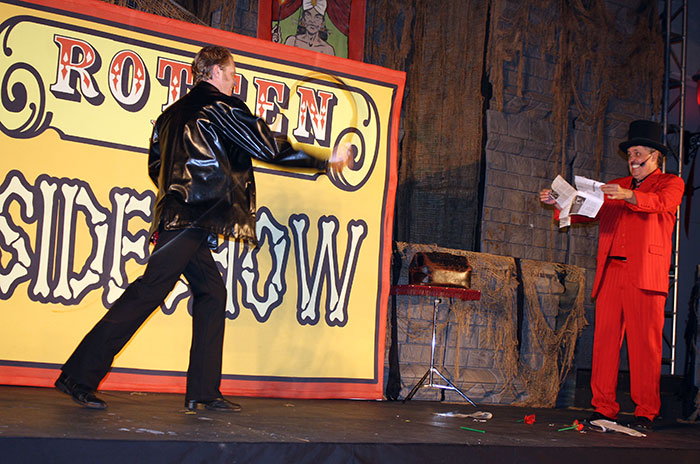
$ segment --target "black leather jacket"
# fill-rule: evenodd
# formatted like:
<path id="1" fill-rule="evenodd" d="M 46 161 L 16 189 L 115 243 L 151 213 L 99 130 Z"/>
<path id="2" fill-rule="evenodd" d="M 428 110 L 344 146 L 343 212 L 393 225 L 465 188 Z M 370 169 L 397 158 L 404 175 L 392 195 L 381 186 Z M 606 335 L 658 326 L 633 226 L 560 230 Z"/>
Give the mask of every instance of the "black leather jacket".
<path id="1" fill-rule="evenodd" d="M 288 166 L 314 168 L 323 171 L 327 166 L 327 161 L 314 158 L 301 151 L 294 150 L 287 141 L 276 140 L 263 120 L 254 116 L 240 99 L 225 95 L 210 83 L 200 82 L 186 95 L 166 109 L 158 118 L 153 129 L 149 153 L 149 176 L 158 188 L 150 231 L 151 236 L 161 226 L 165 229 L 197 228 L 256 244 L 255 221 L 256 208 L 255 187 L 251 157 L 266 162 Z"/>

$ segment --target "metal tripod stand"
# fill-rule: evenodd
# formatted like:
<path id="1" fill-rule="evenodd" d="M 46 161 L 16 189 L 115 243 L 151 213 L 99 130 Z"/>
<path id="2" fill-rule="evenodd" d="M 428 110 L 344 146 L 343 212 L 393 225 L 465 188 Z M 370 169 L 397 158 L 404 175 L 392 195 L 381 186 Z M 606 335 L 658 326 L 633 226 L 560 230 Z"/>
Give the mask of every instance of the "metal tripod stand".
<path id="1" fill-rule="evenodd" d="M 435 367 L 436 328 L 436 322 L 437 318 L 438 306 L 441 301 L 441 298 L 435 298 L 434 303 L 432 327 L 432 331 L 431 352 L 429 369 L 412 389 L 403 401 L 409 401 L 415 394 L 421 386 L 428 388 L 437 388 L 443 390 L 450 390 L 456 392 L 476 408 L 476 404 L 446 377 Z M 447 385 L 435 383 L 434 375 L 440 377 Z M 424 385 L 427 379 L 428 383 Z"/>

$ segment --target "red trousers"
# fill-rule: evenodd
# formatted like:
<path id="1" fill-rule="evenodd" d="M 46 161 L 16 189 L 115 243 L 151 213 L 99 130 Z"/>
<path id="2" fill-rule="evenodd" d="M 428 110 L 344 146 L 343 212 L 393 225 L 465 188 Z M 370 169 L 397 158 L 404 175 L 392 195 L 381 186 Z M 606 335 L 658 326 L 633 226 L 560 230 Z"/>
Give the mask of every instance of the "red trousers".
<path id="1" fill-rule="evenodd" d="M 592 404 L 597 412 L 614 419 L 620 410 L 616 397 L 620 350 L 625 334 L 627 339 L 630 379 L 631 397 L 635 404 L 635 416 L 643 416 L 653 420 L 660 410 L 660 378 L 662 351 L 662 340 L 666 294 L 636 288 L 629 283 L 629 274 L 636 271 L 628 268 L 626 261 L 608 259 L 596 304 L 591 386 L 593 395 Z"/>

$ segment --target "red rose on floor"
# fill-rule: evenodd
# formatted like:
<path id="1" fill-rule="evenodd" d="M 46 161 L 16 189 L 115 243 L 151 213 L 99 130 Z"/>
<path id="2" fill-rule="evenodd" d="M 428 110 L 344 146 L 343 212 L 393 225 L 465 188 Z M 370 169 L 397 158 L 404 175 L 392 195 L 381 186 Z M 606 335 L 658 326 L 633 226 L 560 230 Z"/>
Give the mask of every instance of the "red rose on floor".
<path id="1" fill-rule="evenodd" d="M 536 420 L 535 414 L 530 414 L 532 415 L 526 415 L 524 418 L 524 422 L 527 424 L 534 424 Z"/>

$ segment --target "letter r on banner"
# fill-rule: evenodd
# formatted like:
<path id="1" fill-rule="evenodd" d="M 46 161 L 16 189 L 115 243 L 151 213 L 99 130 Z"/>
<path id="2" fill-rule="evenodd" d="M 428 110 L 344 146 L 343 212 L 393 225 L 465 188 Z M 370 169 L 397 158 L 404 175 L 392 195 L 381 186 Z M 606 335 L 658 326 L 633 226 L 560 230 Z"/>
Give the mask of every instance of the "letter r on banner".
<path id="1" fill-rule="evenodd" d="M 94 76 L 101 66 L 101 60 L 99 55 L 89 43 L 81 40 L 58 35 L 54 35 L 54 41 L 59 49 L 59 59 L 55 83 L 50 86 L 51 92 L 58 98 L 73 101 L 80 101 L 80 94 L 77 89 L 79 87 L 88 102 L 94 105 L 100 105 L 104 100 L 104 96 L 100 91 Z"/>

